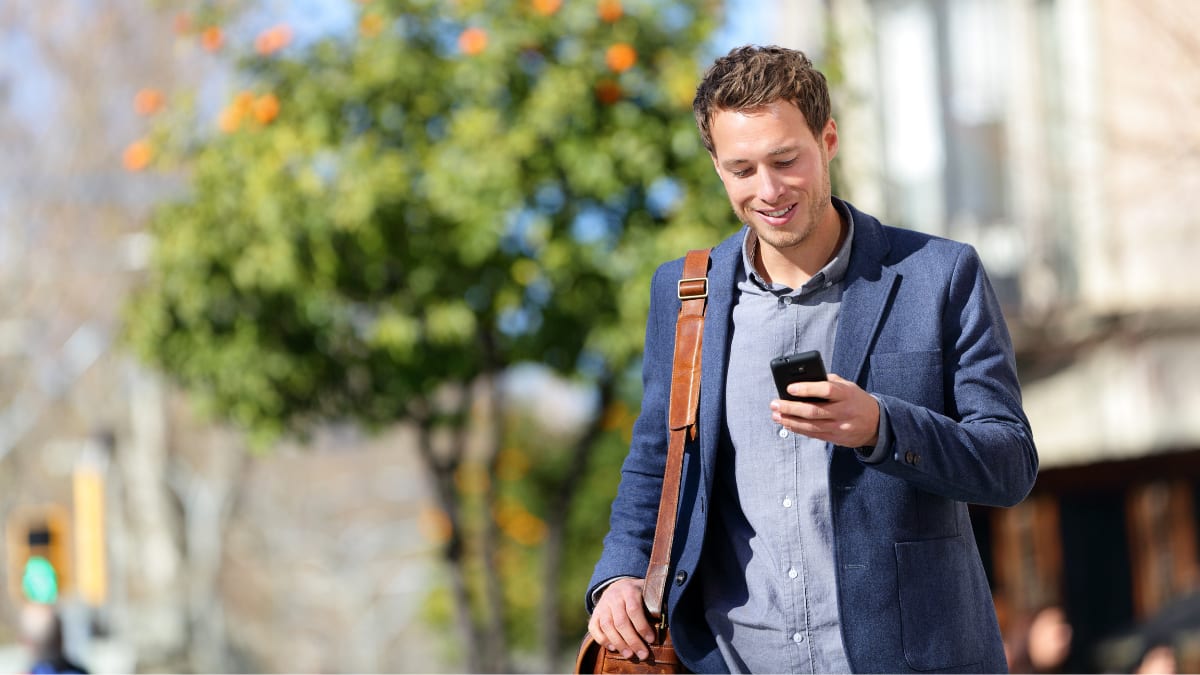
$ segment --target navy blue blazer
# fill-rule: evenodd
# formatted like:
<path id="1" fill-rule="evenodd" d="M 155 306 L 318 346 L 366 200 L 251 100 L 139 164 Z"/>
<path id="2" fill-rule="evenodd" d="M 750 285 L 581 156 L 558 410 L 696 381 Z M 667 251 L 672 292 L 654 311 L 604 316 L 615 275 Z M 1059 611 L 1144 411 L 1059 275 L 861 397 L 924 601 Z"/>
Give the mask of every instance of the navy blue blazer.
<path id="1" fill-rule="evenodd" d="M 886 409 L 895 452 L 870 465 L 853 449 L 828 444 L 828 474 L 842 636 L 854 672 L 1005 672 L 1007 667 L 991 596 L 968 516 L 967 502 L 1008 507 L 1024 499 L 1035 481 L 1038 463 L 1029 423 L 1022 409 L 1012 345 L 999 306 L 976 252 L 970 246 L 917 232 L 889 227 L 851 207 L 855 230 L 830 370 L 876 395 Z M 696 572 L 704 542 L 718 446 L 725 436 L 724 396 L 736 278 L 742 264 L 740 232 L 713 249 L 704 337 L 698 439 L 685 452 L 680 503 L 667 605 L 672 637 L 681 660 L 696 672 L 724 672 L 726 667 L 702 614 Z M 667 416 L 675 323 L 680 306 L 675 287 L 683 269 L 682 258 L 662 265 L 653 278 L 643 364 L 644 395 L 600 559 L 588 588 L 588 611 L 592 610 L 591 591 L 615 576 L 643 577 L 648 563 L 668 441 Z"/>

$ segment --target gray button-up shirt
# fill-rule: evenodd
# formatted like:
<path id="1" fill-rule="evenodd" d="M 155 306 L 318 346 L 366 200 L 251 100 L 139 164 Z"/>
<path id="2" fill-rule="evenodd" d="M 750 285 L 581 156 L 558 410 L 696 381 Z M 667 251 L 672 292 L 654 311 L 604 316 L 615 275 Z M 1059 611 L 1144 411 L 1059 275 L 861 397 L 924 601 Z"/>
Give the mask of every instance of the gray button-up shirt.
<path id="1" fill-rule="evenodd" d="M 842 203 L 834 200 L 848 233 L 834 258 L 798 290 L 767 283 L 753 267 L 757 237 L 749 229 L 743 247 L 744 268 L 739 277 L 725 393 L 728 436 L 720 445 L 708 534 L 700 571 L 705 617 L 731 672 L 814 673 L 850 672 L 841 636 L 837 597 L 833 537 L 828 490 L 827 442 L 791 433 L 772 421 L 768 403 L 778 397 L 768 363 L 777 356 L 818 349 L 829 367 L 853 235 L 853 222 Z"/>

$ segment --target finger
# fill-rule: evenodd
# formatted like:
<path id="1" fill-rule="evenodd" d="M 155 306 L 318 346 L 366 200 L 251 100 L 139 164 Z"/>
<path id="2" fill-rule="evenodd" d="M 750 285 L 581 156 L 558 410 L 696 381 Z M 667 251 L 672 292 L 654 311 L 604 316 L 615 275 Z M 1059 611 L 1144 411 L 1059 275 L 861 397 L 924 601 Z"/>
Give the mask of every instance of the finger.
<path id="1" fill-rule="evenodd" d="M 611 644 L 611 640 L 609 638 L 601 628 L 597 614 L 594 612 L 588 623 L 588 632 L 595 641 L 604 648 L 610 651 L 615 651 L 615 646 Z"/>
<path id="2" fill-rule="evenodd" d="M 635 655 L 640 659 L 646 658 L 649 654 L 648 650 L 634 623 L 634 617 L 640 617 L 644 624 L 644 614 L 640 596 L 636 599 L 636 603 L 631 600 L 623 607 L 614 611 L 613 625 L 625 646 L 618 645 L 623 656 L 629 658 Z"/>
<path id="3" fill-rule="evenodd" d="M 596 618 L 599 632 L 598 642 L 610 651 L 624 654 L 628 654 L 632 653 L 632 649 L 624 639 L 615 625 L 616 620 L 611 612 L 607 612 Z"/>
<path id="4" fill-rule="evenodd" d="M 770 406 L 775 415 L 796 420 L 822 420 L 831 418 L 832 414 L 825 406 L 806 402 L 796 402 L 780 400 L 774 400 Z"/>
<path id="5" fill-rule="evenodd" d="M 833 388 L 830 381 L 813 381 L 811 382 L 794 382 L 788 385 L 787 390 L 790 395 L 801 397 L 809 397 L 823 399 L 832 399 Z"/>
<path id="6" fill-rule="evenodd" d="M 646 613 L 641 594 L 639 594 L 627 604 L 627 608 L 633 627 L 646 645 L 650 644 L 654 641 L 656 633 Z"/>

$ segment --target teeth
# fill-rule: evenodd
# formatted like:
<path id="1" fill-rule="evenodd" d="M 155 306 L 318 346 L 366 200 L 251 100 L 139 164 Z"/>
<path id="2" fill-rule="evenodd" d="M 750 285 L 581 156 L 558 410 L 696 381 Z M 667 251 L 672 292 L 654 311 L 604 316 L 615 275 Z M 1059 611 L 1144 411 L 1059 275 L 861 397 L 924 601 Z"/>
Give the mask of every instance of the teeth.
<path id="1" fill-rule="evenodd" d="M 765 212 L 763 213 L 769 217 L 780 217 L 787 213 L 790 209 L 790 207 L 782 209 L 777 211 Z"/>

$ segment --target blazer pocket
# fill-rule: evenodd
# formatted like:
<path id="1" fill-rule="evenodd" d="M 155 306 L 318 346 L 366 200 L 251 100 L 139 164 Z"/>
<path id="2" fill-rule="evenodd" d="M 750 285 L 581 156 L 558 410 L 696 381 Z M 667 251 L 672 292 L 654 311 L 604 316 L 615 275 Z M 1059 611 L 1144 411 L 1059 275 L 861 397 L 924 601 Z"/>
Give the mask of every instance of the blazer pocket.
<path id="1" fill-rule="evenodd" d="M 991 599 L 976 597 L 970 560 L 971 548 L 961 535 L 947 538 L 895 544 L 897 564 L 902 643 L 906 660 L 913 669 L 923 671 L 953 669 L 959 672 L 968 672 L 977 667 L 982 660 L 981 647 L 988 642 L 987 635 L 981 634 L 980 603 L 986 603 Z"/>
<path id="2" fill-rule="evenodd" d="M 938 412 L 944 412 L 942 354 L 940 350 L 926 351 L 871 354 L 867 388 L 870 393 L 889 395 Z"/>

